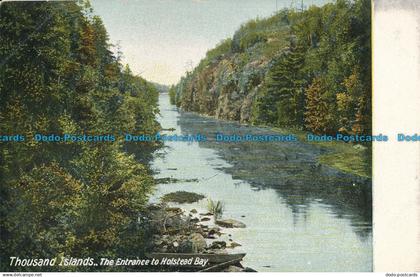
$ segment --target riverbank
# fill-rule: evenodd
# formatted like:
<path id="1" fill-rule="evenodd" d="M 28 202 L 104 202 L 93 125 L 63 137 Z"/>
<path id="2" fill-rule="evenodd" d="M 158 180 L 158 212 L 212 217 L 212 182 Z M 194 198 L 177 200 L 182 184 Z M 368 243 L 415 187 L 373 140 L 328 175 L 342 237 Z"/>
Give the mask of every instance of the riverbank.
<path id="1" fill-rule="evenodd" d="M 365 143 L 364 145 L 351 143 L 340 141 L 323 141 L 319 142 L 313 141 L 307 141 L 306 137 L 308 133 L 301 130 L 294 129 L 263 126 L 259 127 L 265 127 L 277 132 L 290 134 L 294 134 L 299 140 L 309 144 L 317 145 L 326 149 L 329 153 L 321 154 L 318 158 L 319 163 L 339 170 L 348 173 L 362 177 L 367 178 L 372 178 L 372 151 L 371 144 Z"/>
<path id="2" fill-rule="evenodd" d="M 143 217 L 148 219 L 149 232 L 153 235 L 150 241 L 149 252 L 150 257 L 170 258 L 189 257 L 201 261 L 200 266 L 194 266 L 190 265 L 180 266 L 176 265 L 159 267 L 159 271 L 213 271 L 236 272 L 249 272 L 255 270 L 242 266 L 241 261 L 245 253 L 231 253 L 231 250 L 242 245 L 232 240 L 232 235 L 229 229 L 236 228 L 244 228 L 247 226 L 239 221 L 231 219 L 218 219 L 212 212 L 200 213 L 194 208 L 190 210 L 186 210 L 179 207 L 176 202 L 165 203 L 165 199 L 170 199 L 174 201 L 188 201 L 192 204 L 205 196 L 189 192 L 181 191 L 176 193 L 176 196 L 170 195 L 162 198 L 162 202 L 149 204 Z"/>
<path id="3" fill-rule="evenodd" d="M 174 204 L 168 202 L 169 207 L 179 207 L 187 214 L 194 209 L 203 214 L 208 212 L 208 199 L 223 202 L 224 206 L 223 218 L 241 220 L 247 228 L 229 228 L 223 231 L 233 236 L 223 235 L 214 240 L 225 240 L 229 245 L 229 238 L 242 245 L 234 248 L 227 248 L 228 253 L 246 253 L 242 264 L 260 272 L 299 271 L 371 271 L 372 250 L 371 205 L 371 190 L 370 181 L 333 169 L 328 166 L 319 166 L 318 156 L 333 152 L 323 147 L 301 141 L 290 143 L 255 143 L 251 142 L 235 143 L 220 143 L 210 139 L 204 142 L 165 142 L 163 147 L 155 152 L 151 167 L 159 183 L 150 198 L 149 203 L 160 203 L 163 196 L 181 191 L 203 194 L 205 198 L 193 203 Z M 274 134 L 273 130 L 241 124 L 237 122 L 218 120 L 193 113 L 181 111 L 169 103 L 168 94 L 160 94 L 159 106 L 161 113 L 159 120 L 162 127 L 183 134 L 193 134 L 205 132 L 211 137 L 218 132 L 241 135 L 246 134 L 257 135 Z M 196 223 L 206 225 L 213 224 L 212 220 Z M 210 239 L 206 245 L 212 244 Z"/>
<path id="4" fill-rule="evenodd" d="M 318 163 L 335 169 L 345 173 L 352 174 L 359 177 L 371 179 L 372 177 L 372 150 L 371 143 L 357 144 L 348 142 L 332 140 L 334 141 L 308 141 L 307 138 L 308 132 L 291 128 L 282 128 L 264 125 L 256 125 L 241 123 L 237 121 L 232 121 L 220 119 L 213 116 L 191 112 L 190 113 L 228 123 L 234 122 L 243 126 L 251 126 L 259 128 L 265 128 L 270 131 L 282 134 L 290 134 L 296 136 L 299 141 L 309 144 L 321 147 L 325 153 L 319 155 L 317 158 Z"/>

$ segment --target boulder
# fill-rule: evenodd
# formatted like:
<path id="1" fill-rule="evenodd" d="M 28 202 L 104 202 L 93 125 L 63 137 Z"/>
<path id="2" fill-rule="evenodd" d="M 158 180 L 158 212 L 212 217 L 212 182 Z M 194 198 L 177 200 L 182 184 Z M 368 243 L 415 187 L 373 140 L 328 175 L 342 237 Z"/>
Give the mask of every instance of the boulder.
<path id="1" fill-rule="evenodd" d="M 211 216 L 214 214 L 209 212 L 208 212 L 206 213 L 201 213 L 198 215 L 203 216 Z"/>
<path id="2" fill-rule="evenodd" d="M 182 209 L 178 207 L 169 207 L 165 208 L 165 211 L 175 213 L 177 214 L 182 212 Z"/>
<path id="3" fill-rule="evenodd" d="M 190 235 L 188 240 L 191 242 L 192 250 L 193 253 L 198 253 L 204 250 L 207 246 L 207 244 L 204 237 L 200 234 L 198 233 L 194 233 Z"/>
<path id="4" fill-rule="evenodd" d="M 243 245 L 240 244 L 235 242 L 231 242 L 227 247 L 228 248 L 233 248 L 238 247 Z"/>
<path id="5" fill-rule="evenodd" d="M 246 226 L 245 224 L 239 221 L 232 219 L 226 219 L 222 220 L 216 220 L 216 224 L 222 227 L 229 228 L 245 228 Z"/>
<path id="6" fill-rule="evenodd" d="M 210 249 L 222 249 L 226 248 L 226 242 L 224 241 L 215 241 L 207 248 Z"/>
<path id="7" fill-rule="evenodd" d="M 211 236 L 217 235 L 219 236 L 221 235 L 220 230 L 221 229 L 217 227 L 213 227 L 209 229 L 208 234 Z"/>
<path id="8" fill-rule="evenodd" d="M 206 230 L 204 231 L 208 230 L 209 227 L 208 226 L 203 224 L 199 224 L 198 226 L 204 230 Z"/>
<path id="9" fill-rule="evenodd" d="M 162 206 L 158 204 L 150 204 L 147 208 L 152 211 L 155 210 L 161 210 L 162 208 Z"/>
<path id="10" fill-rule="evenodd" d="M 195 214 L 197 213 L 197 210 L 196 209 L 192 209 L 190 212 L 190 213 Z"/>
<path id="11" fill-rule="evenodd" d="M 189 220 L 191 223 L 195 223 L 199 222 L 199 218 L 194 217 Z"/>
<path id="12" fill-rule="evenodd" d="M 186 240 L 181 242 L 178 248 L 178 252 L 181 253 L 192 253 L 193 251 L 193 244 L 191 241 L 187 240 Z"/>

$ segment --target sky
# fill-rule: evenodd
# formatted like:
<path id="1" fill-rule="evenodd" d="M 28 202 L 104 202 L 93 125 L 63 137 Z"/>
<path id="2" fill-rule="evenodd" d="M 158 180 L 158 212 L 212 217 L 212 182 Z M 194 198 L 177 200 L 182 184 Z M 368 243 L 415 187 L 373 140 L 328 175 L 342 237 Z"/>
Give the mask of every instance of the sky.
<path id="1" fill-rule="evenodd" d="M 222 40 L 233 36 L 234 32 L 244 23 L 251 19 L 259 17 L 267 17 L 275 13 L 276 9 L 290 7 L 293 2 L 300 5 L 300 0 L 184 0 L 90 0 L 95 13 L 101 17 L 109 34 L 110 42 L 114 45 L 118 43 L 123 54 L 123 63 L 127 63 L 135 74 L 140 75 L 150 81 L 168 85 L 177 83 L 181 76 L 198 64 L 201 59 L 205 57 L 206 52 L 211 49 Z M 320 5 L 327 0 L 304 0 L 304 5 Z"/>

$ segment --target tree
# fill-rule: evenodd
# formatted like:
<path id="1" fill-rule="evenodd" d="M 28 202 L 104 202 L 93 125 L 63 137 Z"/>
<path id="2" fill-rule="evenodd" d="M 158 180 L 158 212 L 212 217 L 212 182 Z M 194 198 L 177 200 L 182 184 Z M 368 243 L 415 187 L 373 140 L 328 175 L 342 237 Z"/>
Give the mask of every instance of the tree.
<path id="1" fill-rule="evenodd" d="M 305 125 L 309 130 L 317 134 L 324 134 L 328 132 L 331 127 L 329 124 L 331 119 L 331 115 L 329 115 L 327 103 L 323 97 L 325 86 L 322 79 L 316 78 L 306 90 L 306 98 Z"/>
<path id="2" fill-rule="evenodd" d="M 170 104 L 175 105 L 176 105 L 176 90 L 175 86 L 171 86 L 169 90 Z"/>
<path id="3" fill-rule="evenodd" d="M 302 48 L 297 46 L 292 46 L 289 51 L 278 58 L 270 69 L 265 82 L 266 88 L 259 100 L 257 108 L 260 110 L 259 115 L 261 121 L 267 123 L 275 124 L 282 127 L 291 126 L 301 126 L 303 122 L 304 90 L 304 80 L 301 72 L 304 62 L 304 53 Z"/>
<path id="4" fill-rule="evenodd" d="M 34 142 L 32 138 L 35 133 L 63 135 L 64 133 L 93 135 L 112 134 L 116 136 L 125 131 L 153 133 L 160 127 L 156 121 L 158 93 L 153 85 L 131 72 L 128 67 L 124 69 L 118 58 L 112 54 L 105 29 L 100 19 L 91 15 L 89 6 L 83 7 L 74 2 L 7 2 L 0 5 L 0 31 L 2 35 L 0 46 L 1 63 L 0 70 L 0 128 L 3 134 L 23 134 L 27 139 L 19 143 L 0 143 L 1 202 L 0 207 L 1 252 L 8 256 L 37 257 L 56 257 L 63 254 L 75 257 L 105 255 L 112 258 L 125 253 L 134 256 L 133 246 L 126 241 L 138 242 L 136 254 L 141 254 L 142 245 L 148 242 L 141 236 L 143 227 L 137 223 L 138 212 L 146 205 L 147 195 L 155 184 L 146 167 L 123 149 L 123 143 L 118 139 L 113 143 L 76 143 L 60 142 L 50 143 Z M 137 147 L 137 151 L 148 154 L 156 145 L 147 143 Z M 0 271 L 9 271 L 9 260 L 0 259 Z M 92 271 L 98 268 L 83 269 Z"/>

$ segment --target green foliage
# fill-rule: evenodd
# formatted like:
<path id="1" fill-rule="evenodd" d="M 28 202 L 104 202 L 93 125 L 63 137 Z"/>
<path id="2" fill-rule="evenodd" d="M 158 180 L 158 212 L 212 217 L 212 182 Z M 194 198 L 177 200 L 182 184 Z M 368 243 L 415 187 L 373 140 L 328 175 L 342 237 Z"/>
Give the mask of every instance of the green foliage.
<path id="1" fill-rule="evenodd" d="M 257 120 L 264 123 L 274 123 L 281 126 L 293 126 L 298 127 L 302 125 L 303 121 L 303 111 L 302 107 L 304 103 L 304 80 L 302 76 L 301 70 L 303 66 L 304 56 L 301 47 L 294 47 L 274 61 L 274 64 L 269 71 L 265 83 L 266 88 L 263 95 L 257 101 L 257 107 L 259 117 Z"/>
<path id="2" fill-rule="evenodd" d="M 229 38 L 222 41 L 214 48 L 210 50 L 206 53 L 206 60 L 211 61 L 212 61 L 224 55 L 229 54 L 229 52 L 231 48 L 232 40 Z"/>
<path id="3" fill-rule="evenodd" d="M 372 161 L 371 150 L 370 146 L 367 150 L 356 151 L 356 150 L 349 148 L 339 153 L 333 153 L 321 155 L 319 159 L 320 163 L 336 168 L 344 172 L 346 172 L 360 176 L 371 178 L 372 166 Z"/>
<path id="4" fill-rule="evenodd" d="M 263 105 L 256 106 L 257 110 L 255 114 L 264 116 L 256 117 L 255 122 L 261 121 L 267 124 L 273 124 L 280 127 L 302 127 L 314 133 L 331 133 L 339 131 L 347 133 L 358 132 L 370 132 L 370 125 L 369 121 L 371 110 L 364 102 L 371 98 L 371 81 L 368 74 L 362 77 L 361 72 L 369 73 L 370 69 L 370 18 L 368 1 L 360 0 L 353 3 L 345 1 L 338 1 L 334 4 L 328 4 L 320 8 L 315 6 L 303 12 L 290 12 L 289 16 L 291 24 L 292 39 L 289 53 L 296 53 L 295 58 L 285 60 L 281 63 L 275 63 L 270 69 L 268 74 L 267 89 L 272 88 L 271 92 L 262 96 L 260 102 L 269 102 L 273 106 L 277 106 L 277 116 L 268 117 L 274 113 L 269 110 L 268 115 L 264 117 L 267 108 Z M 299 45 L 299 55 L 292 49 L 295 44 Z M 363 114 L 356 111 L 359 106 L 363 106 Z M 285 92 L 288 92 L 287 102 L 284 98 Z M 278 68 L 283 65 L 283 70 Z"/>
<path id="5" fill-rule="evenodd" d="M 230 42 L 231 48 L 226 50 L 227 46 L 211 49 L 200 65 L 181 79 L 176 88 L 177 105 L 185 109 L 232 120 L 236 120 L 285 128 L 303 129 L 316 133 L 360 133 L 369 134 L 371 130 L 371 70 L 370 19 L 371 3 L 367 0 L 338 0 L 320 7 L 312 6 L 305 11 L 284 10 L 269 18 L 252 20 L 240 27 Z M 250 106 L 251 116 L 245 115 Z"/>
<path id="6" fill-rule="evenodd" d="M 331 116 L 328 112 L 328 104 L 325 98 L 325 85 L 323 81 L 319 79 L 315 79 L 306 91 L 306 106 L 307 110 L 305 114 L 305 122 L 307 128 L 315 133 L 319 133 L 324 134 L 328 132 L 332 126 L 331 123 Z"/>
<path id="7" fill-rule="evenodd" d="M 0 208 L 1 220 L 0 227 L 2 256 L 39 257 L 56 257 L 60 256 L 89 257 L 135 257 L 141 255 L 145 246 L 144 229 L 138 222 L 138 215 L 146 203 L 154 183 L 146 167 L 125 151 L 122 141 L 111 143 L 36 143 L 30 138 L 36 133 L 53 134 L 118 134 L 126 132 L 138 132 L 153 133 L 160 127 L 156 121 L 158 92 L 154 86 L 138 76 L 134 76 L 128 66 L 124 67 L 111 51 L 106 31 L 100 18 L 92 15 L 90 9 L 72 2 L 8 2 L 1 4 L 0 31 L 2 38 L 0 45 L 0 129 L 3 134 L 24 134 L 27 140 L 19 143 L 1 143 L 0 148 L 1 204 Z M 10 271 L 8 259 L 1 259 L 0 266 L 1 271 Z M 137 146 L 144 150 L 155 145 Z M 128 242 L 136 242 L 135 250 Z M 80 270 L 94 270 L 94 268 L 80 268 Z M 60 270 L 57 268 L 46 268 L 45 270 Z"/>
<path id="8" fill-rule="evenodd" d="M 233 52 L 242 52 L 248 49 L 253 47 L 256 43 L 262 43 L 261 47 L 265 48 L 267 45 L 269 40 L 275 39 L 288 23 L 287 11 L 282 11 L 277 14 L 269 18 L 265 19 L 259 19 L 251 20 L 245 24 L 241 26 L 239 30 L 234 34 L 232 41 L 232 48 L 231 46 Z"/>
<path id="9" fill-rule="evenodd" d="M 239 47 L 242 51 L 242 49 L 246 49 L 251 47 L 258 43 L 263 43 L 267 41 L 267 39 L 264 35 L 263 33 L 253 32 L 243 37 L 240 42 Z"/>
<path id="10" fill-rule="evenodd" d="M 171 86 L 169 90 L 169 92 L 170 104 L 175 105 L 176 105 L 176 90 L 175 86 Z"/>
<path id="11" fill-rule="evenodd" d="M 166 85 L 161 84 L 153 82 L 149 82 L 152 84 L 153 84 L 159 93 L 166 93 L 168 92 L 170 87 Z"/>
<path id="12" fill-rule="evenodd" d="M 216 220 L 222 216 L 224 210 L 224 206 L 222 202 L 220 201 L 213 201 L 212 199 L 208 199 L 208 203 L 207 206 L 208 212 L 213 214 Z"/>

